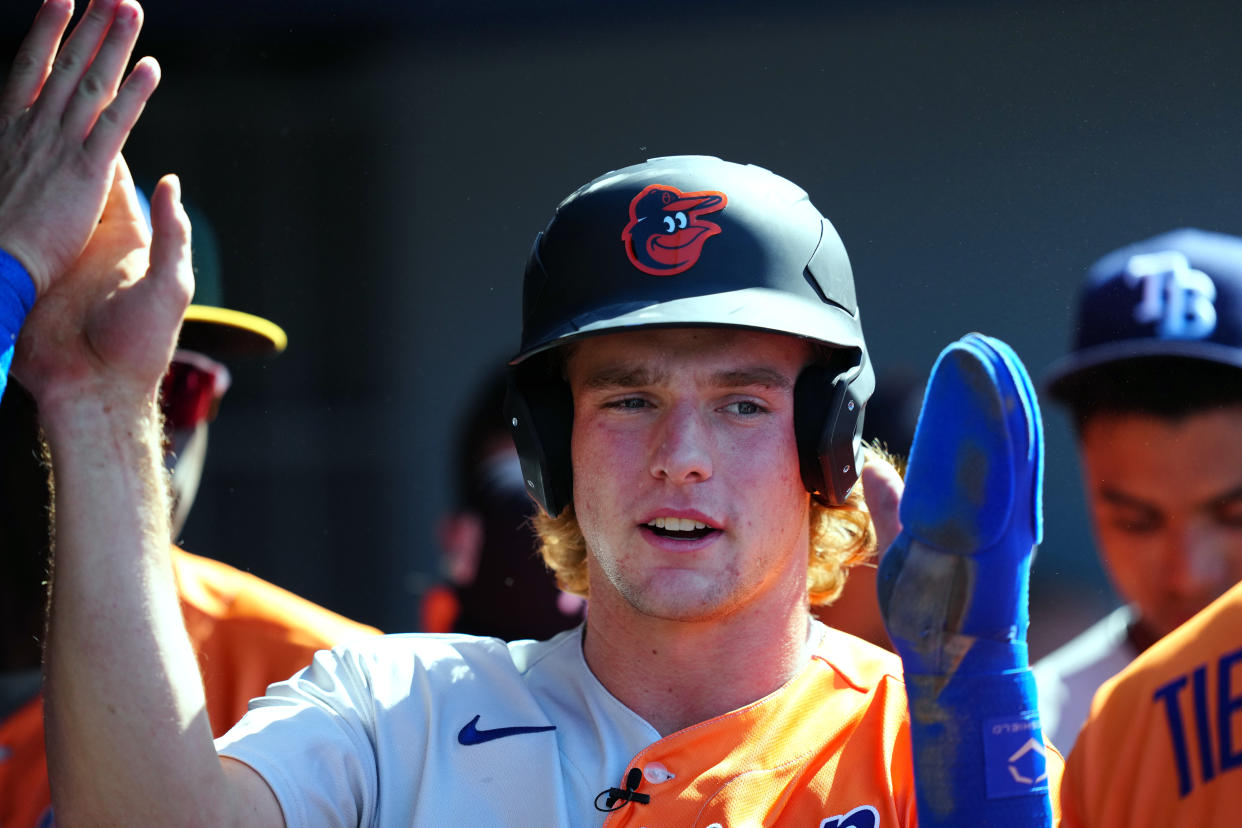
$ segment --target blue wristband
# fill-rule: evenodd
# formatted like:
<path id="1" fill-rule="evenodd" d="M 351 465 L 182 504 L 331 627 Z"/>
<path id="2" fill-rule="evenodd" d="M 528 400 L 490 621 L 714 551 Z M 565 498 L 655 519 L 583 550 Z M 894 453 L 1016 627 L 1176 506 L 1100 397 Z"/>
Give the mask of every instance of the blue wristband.
<path id="1" fill-rule="evenodd" d="M 919 821 L 920 826 L 1003 825 L 1013 828 L 1044 827 L 1053 824 L 1049 775 L 1059 773 L 1059 765 L 1050 773 L 1047 751 L 1039 720 L 1037 695 L 1032 671 L 1024 669 L 1001 674 L 969 675 L 959 673 L 947 677 L 906 675 Z"/>
<path id="2" fill-rule="evenodd" d="M 36 293 L 33 281 L 22 264 L 7 252 L 0 248 L 0 339 L 0 397 L 5 388 L 17 337 L 26 316 L 35 303 Z"/>

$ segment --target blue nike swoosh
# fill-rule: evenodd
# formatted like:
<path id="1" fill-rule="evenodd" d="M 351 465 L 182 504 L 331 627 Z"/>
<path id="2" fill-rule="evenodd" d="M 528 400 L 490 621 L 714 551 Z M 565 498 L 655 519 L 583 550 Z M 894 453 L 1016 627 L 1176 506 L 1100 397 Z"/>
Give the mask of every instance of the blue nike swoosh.
<path id="1" fill-rule="evenodd" d="M 543 732 L 555 730 L 556 726 L 523 726 L 507 727 L 481 730 L 476 727 L 481 714 L 476 716 L 459 731 L 458 738 L 459 743 L 467 746 L 480 744 L 497 739 L 518 735 Z"/>

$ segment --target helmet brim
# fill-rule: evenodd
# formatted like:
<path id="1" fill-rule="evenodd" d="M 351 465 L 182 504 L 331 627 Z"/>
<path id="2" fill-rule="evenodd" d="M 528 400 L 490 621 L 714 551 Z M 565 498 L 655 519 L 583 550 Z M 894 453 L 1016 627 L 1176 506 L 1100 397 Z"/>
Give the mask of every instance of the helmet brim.
<path id="1" fill-rule="evenodd" d="M 756 287 L 640 305 L 607 306 L 575 318 L 560 329 L 547 332 L 532 345 L 511 359 L 510 364 L 516 365 L 532 356 L 586 337 L 654 328 L 703 327 L 723 327 L 763 331 L 804 338 L 834 347 L 864 349 L 858 321 L 843 310 L 806 300 L 775 289 Z"/>

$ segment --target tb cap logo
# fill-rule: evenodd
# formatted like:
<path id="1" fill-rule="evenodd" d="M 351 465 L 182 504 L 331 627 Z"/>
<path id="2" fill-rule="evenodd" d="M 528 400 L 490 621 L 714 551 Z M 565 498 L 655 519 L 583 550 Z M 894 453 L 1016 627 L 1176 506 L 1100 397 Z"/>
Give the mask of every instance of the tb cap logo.
<path id="1" fill-rule="evenodd" d="M 1184 253 L 1176 251 L 1163 251 L 1132 256 L 1126 265 L 1124 277 L 1128 285 L 1141 287 L 1141 300 L 1134 310 L 1134 320 L 1141 324 L 1155 323 L 1157 333 L 1162 339 L 1204 339 L 1215 330 L 1217 318 L 1215 304 L 1216 286 L 1204 271 L 1192 268 Z"/>
<path id="2" fill-rule="evenodd" d="M 635 267 L 646 273 L 659 276 L 680 274 L 698 262 L 704 244 L 709 238 L 722 232 L 720 225 L 701 219 L 702 215 L 717 212 L 727 206 L 727 195 L 717 191 L 684 192 L 667 185 L 654 184 L 648 186 L 632 199 L 629 208 L 630 219 L 622 233 L 628 258 Z"/>

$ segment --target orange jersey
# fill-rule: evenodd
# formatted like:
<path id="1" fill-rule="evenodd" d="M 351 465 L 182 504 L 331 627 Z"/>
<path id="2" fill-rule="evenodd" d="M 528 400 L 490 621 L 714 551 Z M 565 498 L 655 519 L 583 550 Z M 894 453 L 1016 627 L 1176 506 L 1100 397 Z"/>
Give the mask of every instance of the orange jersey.
<path id="1" fill-rule="evenodd" d="M 1133 828 L 1137 826 L 1192 825 L 1201 828 L 1242 824 L 1242 787 L 1242 583 L 1146 651 L 1096 692 L 1090 714 L 1067 761 L 1062 800 L 1063 824 L 1069 828 Z"/>
<path id="2" fill-rule="evenodd" d="M 41 697 L 37 697 L 0 722 L 0 825 L 4 828 L 43 828 L 50 825 L 50 794 L 47 777 Z"/>
<path id="3" fill-rule="evenodd" d="M 918 826 L 910 738 L 901 663 L 896 656 L 829 627 L 811 667 L 769 698 L 660 740 L 635 757 L 634 767 L 678 767 L 680 778 L 645 788 L 660 805 L 647 813 L 642 806 L 624 808 L 605 822 L 605 828 L 637 828 L 651 823 L 651 812 L 659 813 L 655 824 L 686 826 L 809 826 L 813 828 L 885 828 Z M 1047 767 L 1055 817 L 1063 763 L 1060 755 L 1048 744 Z M 963 826 L 972 823 L 968 815 L 962 815 Z"/>
<path id="4" fill-rule="evenodd" d="M 207 711 L 214 736 L 221 735 L 245 712 L 249 699 L 262 695 L 269 684 L 287 678 L 309 662 L 314 652 L 351 638 L 378 634 L 379 630 L 350 620 L 254 576 L 217 561 L 192 555 L 174 547 L 173 560 L 187 631 L 199 659 L 205 683 Z M 35 698 L 0 724 L 0 822 L 0 828 L 32 828 L 50 825 L 50 799 L 44 746 L 41 698 Z"/>
<path id="5" fill-rule="evenodd" d="M 637 755 L 632 763 L 650 777 L 649 767 L 676 769 L 676 777 L 641 787 L 652 794 L 652 805 L 621 808 L 604 823 L 606 828 L 636 828 L 652 823 L 682 826 L 822 826 L 860 828 L 916 825 L 914 783 L 904 687 L 898 657 L 830 628 L 810 665 L 785 687 L 759 702 L 661 739 Z"/>
<path id="6" fill-rule="evenodd" d="M 173 558 L 187 631 L 197 653 L 204 679 L 208 715 L 214 736 L 222 735 L 245 713 L 250 699 L 263 695 L 268 685 L 287 678 L 309 663 L 314 652 L 356 637 L 380 634 L 377 629 L 353 621 L 250 574 L 214 560 L 176 550 Z"/>

